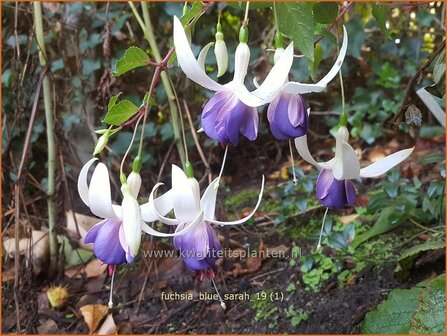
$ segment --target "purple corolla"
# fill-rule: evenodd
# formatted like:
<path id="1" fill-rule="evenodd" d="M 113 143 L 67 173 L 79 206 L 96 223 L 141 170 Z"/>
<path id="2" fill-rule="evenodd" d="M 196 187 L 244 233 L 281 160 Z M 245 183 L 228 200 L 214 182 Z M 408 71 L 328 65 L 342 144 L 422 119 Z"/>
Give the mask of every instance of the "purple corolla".
<path id="1" fill-rule="evenodd" d="M 191 221 L 200 221 L 200 223 L 184 235 L 179 235 L 174 238 L 174 246 L 178 250 L 186 265 L 190 270 L 201 272 L 202 276 L 208 277 L 213 275 L 212 270 L 214 266 L 220 250 L 220 244 L 217 235 L 210 225 L 211 223 L 219 225 L 236 225 L 245 223 L 253 216 L 260 204 L 264 187 L 264 176 L 262 180 L 262 184 L 257 203 L 252 212 L 247 216 L 239 220 L 227 222 L 218 221 L 214 219 L 217 194 L 220 177 L 217 177 L 207 188 L 201 198 L 198 181 L 193 177 L 189 177 L 178 166 L 172 165 L 172 186 L 170 200 L 172 203 L 175 218 L 168 218 L 158 212 L 162 207 L 163 203 L 155 203 L 154 208 L 159 220 L 166 224 L 177 226 L 176 232 L 182 231 L 186 227 L 191 226 Z M 150 203 L 157 189 L 162 184 L 156 184 L 152 191 L 149 200 Z"/>
<path id="2" fill-rule="evenodd" d="M 108 168 L 102 163 L 98 163 L 94 170 L 90 183 L 87 183 L 87 177 L 90 167 L 97 159 L 93 158 L 84 165 L 79 175 L 78 182 L 78 190 L 81 198 L 95 215 L 104 219 L 90 229 L 84 239 L 85 244 L 94 243 L 93 249 L 97 258 L 105 264 L 114 265 L 119 265 L 126 262 L 130 264 L 139 251 L 142 230 L 151 235 L 162 237 L 169 237 L 183 234 L 194 228 L 199 223 L 193 221 L 187 226 L 173 234 L 168 234 L 157 231 L 148 226 L 145 222 L 151 222 L 157 220 L 158 215 L 168 213 L 172 208 L 171 191 L 156 199 L 152 199 L 145 204 L 139 205 L 136 199 L 140 187 L 140 183 L 123 184 L 121 188 L 123 199 L 121 206 L 112 203 Z M 157 205 L 157 214 L 156 216 L 153 204 Z"/>

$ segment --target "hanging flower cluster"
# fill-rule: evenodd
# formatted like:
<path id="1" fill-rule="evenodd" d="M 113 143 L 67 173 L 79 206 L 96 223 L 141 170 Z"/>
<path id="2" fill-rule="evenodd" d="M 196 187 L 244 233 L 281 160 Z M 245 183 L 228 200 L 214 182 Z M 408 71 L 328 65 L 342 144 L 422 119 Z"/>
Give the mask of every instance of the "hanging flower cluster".
<path id="1" fill-rule="evenodd" d="M 307 139 L 309 110 L 303 95 L 308 93 L 324 91 L 329 83 L 339 73 L 347 51 L 348 39 L 346 30 L 343 26 L 343 41 L 335 63 L 327 74 L 315 84 L 311 84 L 289 81 L 289 73 L 293 63 L 294 55 L 293 42 L 284 49 L 283 36 L 277 31 L 275 39 L 274 65 L 260 86 L 255 82 L 256 89 L 249 91 L 245 85 L 250 58 L 250 49 L 248 45 L 248 29 L 245 21 L 240 30 L 239 43 L 235 51 L 233 80 L 222 85 L 206 74 L 204 64 L 209 49 L 214 45 L 219 78 L 228 70 L 228 53 L 220 21 L 217 25 L 215 41 L 205 46 L 196 59 L 191 48 L 190 29 L 186 29 L 178 18 L 173 16 L 173 39 L 178 62 L 185 75 L 196 83 L 216 94 L 205 104 L 201 116 L 201 124 L 204 131 L 209 137 L 225 145 L 236 146 L 242 136 L 252 141 L 257 138 L 259 122 L 258 107 L 268 105 L 267 116 L 271 133 L 278 140 L 294 140 L 296 148 L 303 159 L 321 170 L 317 180 L 316 195 L 320 202 L 328 208 L 342 208 L 355 205 L 356 193 L 352 179 L 378 177 L 407 158 L 414 148 L 402 150 L 361 169 L 355 150 L 348 144 L 349 136 L 346 113 L 342 111 L 339 127 L 335 139 L 335 157 L 327 162 L 317 162 L 310 153 Z M 120 176 L 122 203 L 118 205 L 112 202 L 108 168 L 101 162 L 97 163 L 89 182 L 89 171 L 96 162 L 96 158 L 89 160 L 81 170 L 78 180 L 78 189 L 81 199 L 95 215 L 103 219 L 89 230 L 84 239 L 84 243 L 92 243 L 96 258 L 109 265 L 114 275 L 117 265 L 132 262 L 138 254 L 143 233 L 158 237 L 173 237 L 173 243 L 188 269 L 200 273 L 200 279 L 215 279 L 214 269 L 221 250 L 219 238 L 212 225 L 237 225 L 245 223 L 254 215 L 260 204 L 264 188 L 263 178 L 257 202 L 250 214 L 239 220 L 228 222 L 216 220 L 215 215 L 216 201 L 221 175 L 212 181 L 201 196 L 198 182 L 188 161 L 184 162 L 185 171 L 173 164 L 171 175 L 171 188 L 160 197 L 155 197 L 161 182 L 154 186 L 147 201 L 141 204 L 137 201 L 142 183 L 140 173 L 143 133 L 140 142 L 139 154 L 135 159 L 131 173 L 126 177 L 123 173 L 123 159 Z M 127 102 L 134 112 L 123 119 L 120 111 L 116 117 L 106 117 L 112 126 L 106 130 L 97 131 L 102 135 L 97 142 L 93 155 L 100 153 L 107 145 L 108 139 L 131 120 L 137 120 L 137 126 L 143 115 L 147 117 L 148 108 L 144 103 L 140 108 Z M 157 221 L 176 228 L 174 233 L 167 233 L 156 230 L 148 224 Z M 109 110 L 119 106 L 116 102 L 119 95 L 111 99 Z M 140 53 L 138 57 L 143 58 L 147 56 Z M 151 83 L 150 96 L 154 87 Z"/>

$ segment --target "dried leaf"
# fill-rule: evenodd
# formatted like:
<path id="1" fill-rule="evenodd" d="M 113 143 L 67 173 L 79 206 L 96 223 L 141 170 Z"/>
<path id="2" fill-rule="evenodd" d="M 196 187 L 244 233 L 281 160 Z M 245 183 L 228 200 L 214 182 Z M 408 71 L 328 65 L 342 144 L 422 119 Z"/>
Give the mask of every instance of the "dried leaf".
<path id="1" fill-rule="evenodd" d="M 354 214 L 342 216 L 339 219 L 340 222 L 344 224 L 347 224 L 353 221 L 359 217 L 361 215 L 356 213 L 357 214 Z"/>
<path id="2" fill-rule="evenodd" d="M 65 275 L 70 278 L 79 278 L 83 277 L 81 275 L 84 271 L 87 277 L 88 278 L 94 278 L 102 275 L 107 268 L 107 265 L 102 263 L 99 259 L 95 259 L 86 264 L 85 267 L 83 265 L 71 267 L 65 270 Z"/>
<path id="3" fill-rule="evenodd" d="M 32 259 L 35 274 L 39 274 L 41 272 L 42 266 L 46 261 L 48 257 L 49 247 L 49 239 L 48 232 L 37 230 L 32 230 L 32 238 L 21 238 L 19 241 L 19 255 L 23 255 L 29 251 L 29 244 L 33 243 L 32 244 L 31 251 L 31 261 Z M 10 238 L 3 241 L 3 246 L 7 254 L 12 258 L 16 255 L 15 240 L 14 238 Z"/>
<path id="4" fill-rule="evenodd" d="M 91 244 L 83 244 L 83 238 L 87 233 L 90 228 L 94 225 L 99 222 L 98 218 L 91 216 L 83 215 L 78 213 L 74 213 L 70 210 L 66 212 L 67 230 L 71 236 L 75 238 L 79 238 L 78 232 L 76 226 L 77 221 L 79 232 L 82 238 L 78 241 L 83 248 L 87 247 L 91 250 Z M 76 223 L 75 221 L 74 217 L 76 219 Z"/>
<path id="5" fill-rule="evenodd" d="M 93 333 L 98 327 L 100 323 L 107 313 L 108 311 L 108 307 L 104 305 L 94 304 L 92 305 L 87 305 L 80 308 L 80 311 L 84 318 L 84 320 L 87 325 L 89 329 L 90 333 Z"/>
<path id="6" fill-rule="evenodd" d="M 117 332 L 117 327 L 114 321 L 112 314 L 109 314 L 102 325 L 98 331 L 98 334 L 101 335 L 107 335 L 116 334 Z"/>

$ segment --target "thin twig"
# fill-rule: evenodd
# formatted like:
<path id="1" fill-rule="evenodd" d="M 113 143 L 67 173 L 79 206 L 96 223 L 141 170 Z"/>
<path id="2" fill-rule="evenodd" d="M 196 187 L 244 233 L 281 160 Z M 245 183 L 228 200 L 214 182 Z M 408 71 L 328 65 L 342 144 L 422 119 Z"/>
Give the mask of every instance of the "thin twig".
<path id="1" fill-rule="evenodd" d="M 192 120 L 191 114 L 187 103 L 186 100 L 183 100 L 184 107 L 187 117 L 191 132 L 193 138 L 198 152 L 201 159 L 206 169 L 205 174 L 206 175 L 208 175 L 208 182 L 211 183 L 212 181 L 212 175 L 210 166 L 208 161 L 207 161 L 199 141 L 195 130 L 194 124 Z"/>

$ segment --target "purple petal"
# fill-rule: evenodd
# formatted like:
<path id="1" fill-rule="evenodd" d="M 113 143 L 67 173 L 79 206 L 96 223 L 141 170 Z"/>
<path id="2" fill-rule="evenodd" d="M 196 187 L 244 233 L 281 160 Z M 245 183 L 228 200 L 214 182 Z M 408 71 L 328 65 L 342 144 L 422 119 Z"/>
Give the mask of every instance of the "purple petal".
<path id="1" fill-rule="evenodd" d="M 322 169 L 319 174 L 317 178 L 316 187 L 316 194 L 318 199 L 322 199 L 326 197 L 327 197 L 328 194 L 331 186 L 334 179 L 334 177 L 331 170 L 326 169 Z"/>
<path id="2" fill-rule="evenodd" d="M 100 222 L 91 227 L 84 238 L 84 243 L 87 244 L 94 243 L 95 240 L 97 236 L 99 229 L 109 220 L 104 220 Z"/>
<path id="3" fill-rule="evenodd" d="M 327 207 L 332 207 L 342 209 L 346 206 L 352 206 L 355 200 L 356 196 L 355 192 L 355 188 L 351 180 L 339 180 L 335 179 L 333 175 L 331 170 L 322 169 L 317 179 L 316 194 L 321 203 Z"/>
<path id="4" fill-rule="evenodd" d="M 204 107 L 201 118 L 201 123 L 203 128 L 205 132 L 210 138 L 214 139 L 219 142 L 223 142 L 224 138 L 219 135 L 216 130 L 215 126 L 217 117 L 226 103 L 230 100 L 232 96 L 231 92 L 223 91 L 225 92 L 217 92 L 207 103 Z"/>
<path id="5" fill-rule="evenodd" d="M 346 197 L 344 181 L 339 181 L 335 179 L 334 179 L 330 187 L 329 192 L 327 196 L 321 200 L 323 204 L 327 207 L 333 207 L 338 209 L 342 209 L 345 207 L 346 201 Z"/>
<path id="6" fill-rule="evenodd" d="M 354 203 L 356 198 L 356 193 L 355 188 L 351 180 L 345 180 L 345 187 L 347 204 L 351 207 Z"/>
<path id="7" fill-rule="evenodd" d="M 259 120 L 256 108 L 245 105 L 231 91 L 223 91 L 215 94 L 205 106 L 202 115 L 201 120 L 202 126 L 206 134 L 217 141 L 227 144 L 237 145 L 241 134 L 250 140 L 255 140 L 257 135 Z"/>
<path id="8" fill-rule="evenodd" d="M 97 258 L 106 264 L 113 265 L 118 265 L 124 263 L 126 260 L 125 252 L 121 245 L 119 237 L 119 233 L 121 225 L 121 222 L 107 220 L 101 227 L 97 232 L 94 242 L 94 252 Z"/>
<path id="9" fill-rule="evenodd" d="M 252 141 L 256 139 L 257 135 L 259 121 L 258 114 L 256 108 L 252 107 L 248 107 L 238 100 L 234 107 L 230 112 L 226 119 L 225 128 L 229 141 L 232 145 L 236 146 L 238 143 L 240 135 L 244 136 L 248 139 Z"/>
<path id="10" fill-rule="evenodd" d="M 301 95 L 279 94 L 269 106 L 267 113 L 271 131 L 275 138 L 282 140 L 292 139 L 303 135 L 307 133 L 307 108 L 304 100 Z"/>
<path id="11" fill-rule="evenodd" d="M 217 253 L 220 249 L 220 243 L 215 232 L 208 223 L 202 222 L 192 233 L 188 233 L 174 238 L 174 245 L 176 249 L 180 250 L 183 259 L 187 267 L 191 270 L 206 270 L 214 267 L 217 259 L 218 253 Z M 182 227 L 179 226 L 177 230 L 181 229 L 186 224 L 181 224 Z"/>

